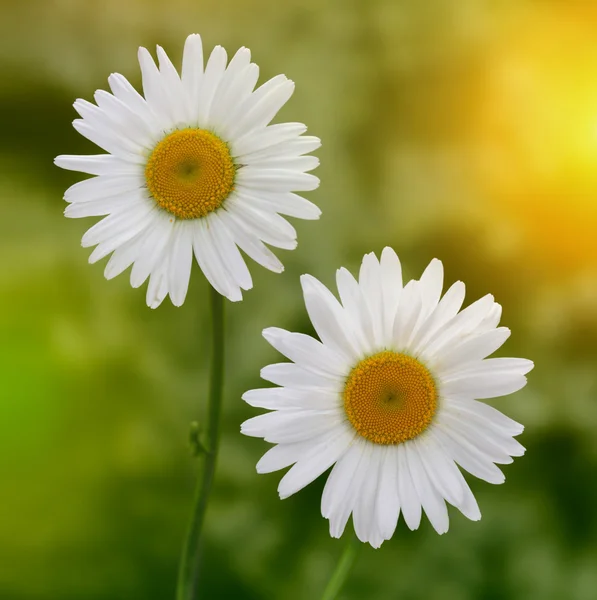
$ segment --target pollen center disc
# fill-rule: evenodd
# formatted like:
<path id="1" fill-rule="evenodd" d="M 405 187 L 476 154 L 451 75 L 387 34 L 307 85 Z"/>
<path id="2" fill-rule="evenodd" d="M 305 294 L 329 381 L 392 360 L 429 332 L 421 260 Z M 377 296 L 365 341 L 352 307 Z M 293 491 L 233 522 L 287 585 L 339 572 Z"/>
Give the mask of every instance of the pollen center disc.
<path id="1" fill-rule="evenodd" d="M 428 369 L 417 360 L 404 354 L 389 351 L 385 351 L 367 358 L 358 363 L 349 374 L 344 389 L 344 407 L 348 418 L 353 426 L 360 435 L 370 441 L 379 444 L 398 444 L 414 438 L 423 432 L 430 424 L 437 408 L 437 392 L 435 383 Z"/>
<path id="2" fill-rule="evenodd" d="M 233 189 L 235 172 L 235 167 L 227 144 L 211 132 L 200 129 L 187 128 L 173 132 L 160 141 L 152 151 L 145 168 L 145 176 L 148 190 L 158 205 L 180 219 L 194 219 L 203 217 L 220 207 Z"/>

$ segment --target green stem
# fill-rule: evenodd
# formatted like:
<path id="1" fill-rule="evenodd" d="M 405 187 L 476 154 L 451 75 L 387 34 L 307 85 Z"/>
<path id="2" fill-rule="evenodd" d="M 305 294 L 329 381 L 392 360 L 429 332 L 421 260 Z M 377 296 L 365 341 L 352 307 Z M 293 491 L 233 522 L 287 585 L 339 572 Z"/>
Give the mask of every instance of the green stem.
<path id="1" fill-rule="evenodd" d="M 351 568 L 355 560 L 360 543 L 357 537 L 353 534 L 349 539 L 338 562 L 334 572 L 330 579 L 321 600 L 335 600 L 347 579 Z"/>
<path id="2" fill-rule="evenodd" d="M 197 596 L 202 540 L 202 528 L 214 476 L 219 440 L 219 431 L 224 369 L 224 298 L 210 286 L 210 294 L 212 313 L 212 351 L 210 377 L 209 398 L 207 413 L 207 429 L 205 433 L 205 451 L 198 455 L 199 469 L 194 501 L 194 508 L 184 547 L 179 570 L 177 592 L 177 600 L 195 600 Z"/>

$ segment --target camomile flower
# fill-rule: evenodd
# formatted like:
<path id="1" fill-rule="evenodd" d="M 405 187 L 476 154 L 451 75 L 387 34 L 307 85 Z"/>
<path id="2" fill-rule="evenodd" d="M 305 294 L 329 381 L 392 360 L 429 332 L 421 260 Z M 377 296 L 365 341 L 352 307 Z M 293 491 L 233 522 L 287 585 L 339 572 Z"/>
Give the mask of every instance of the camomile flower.
<path id="1" fill-rule="evenodd" d="M 239 248 L 256 262 L 277 273 L 284 267 L 265 244 L 286 250 L 296 248 L 296 230 L 281 214 L 304 219 L 318 219 L 321 210 L 296 193 L 316 189 L 320 180 L 308 172 L 318 166 L 318 158 L 306 155 L 320 146 L 319 138 L 303 135 L 307 127 L 300 123 L 268 124 L 293 93 L 294 83 L 281 74 L 255 89 L 259 72 L 247 48 L 240 48 L 228 64 L 226 50 L 216 45 L 204 67 L 201 37 L 193 34 L 186 39 L 180 76 L 162 47 L 157 48 L 158 66 L 144 47 L 139 50 L 144 97 L 120 74 L 111 74 L 108 80 L 112 93 L 100 90 L 95 93 L 95 104 L 79 99 L 73 105 L 81 117 L 73 122 L 76 130 L 108 153 L 90 156 L 59 156 L 54 161 L 60 167 L 96 176 L 71 186 L 65 193 L 66 217 L 106 216 L 83 235 L 82 246 L 96 246 L 88 261 L 95 262 L 111 254 L 104 273 L 109 280 L 133 265 L 130 276 L 132 287 L 139 287 L 149 278 L 146 304 L 155 309 L 168 293 L 174 305 L 180 306 L 185 301 L 194 256 L 209 282 L 221 294 L 233 301 L 242 300 L 241 291 L 252 288 L 252 279 Z"/>
<path id="2" fill-rule="evenodd" d="M 508 464 L 525 450 L 514 438 L 524 427 L 480 400 L 514 393 L 526 384 L 525 374 L 534 367 L 531 361 L 515 358 L 487 358 L 506 341 L 511 331 L 498 325 L 502 309 L 489 294 L 460 311 L 466 291 L 463 282 L 455 282 L 442 297 L 443 265 L 434 258 L 419 280 L 410 281 L 403 287 L 400 261 L 394 251 L 385 247 L 379 261 L 373 253 L 363 258 L 358 281 L 343 267 L 337 271 L 338 300 L 321 282 L 306 274 L 301 279 L 307 311 L 321 342 L 307 335 L 271 328 L 264 330 L 265 339 L 292 362 L 269 365 L 262 370 L 261 377 L 279 386 L 248 391 L 242 398 L 252 406 L 272 410 L 242 423 L 242 433 L 276 444 L 259 460 L 257 471 L 264 474 L 292 466 L 277 487 L 282 499 L 295 493 L 333 466 L 322 495 L 321 512 L 329 520 L 331 536 L 341 537 L 351 513 L 357 537 L 377 548 L 394 533 L 400 513 L 411 530 L 419 527 L 423 510 L 438 534 L 448 531 L 447 501 L 471 520 L 481 519 L 478 505 L 459 468 L 494 485 L 504 482 L 504 474 L 495 464 Z"/>

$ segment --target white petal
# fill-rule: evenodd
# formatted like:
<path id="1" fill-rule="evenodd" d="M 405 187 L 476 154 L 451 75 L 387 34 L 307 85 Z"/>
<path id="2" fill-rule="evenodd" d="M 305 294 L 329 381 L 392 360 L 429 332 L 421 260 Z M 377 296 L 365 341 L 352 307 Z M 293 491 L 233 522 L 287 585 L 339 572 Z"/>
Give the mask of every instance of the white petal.
<path id="1" fill-rule="evenodd" d="M 310 439 L 325 433 L 329 435 L 331 431 L 337 429 L 345 420 L 345 416 L 338 411 L 295 410 L 297 411 L 275 411 L 254 417 L 244 422 L 241 426 L 241 432 L 245 435 L 252 437 L 260 437 L 271 443 L 292 443 Z"/>
<path id="2" fill-rule="evenodd" d="M 443 423 L 464 437 L 474 446 L 482 451 L 495 463 L 508 464 L 512 461 L 510 457 L 524 455 L 525 450 L 523 446 L 510 435 L 499 428 L 476 416 L 459 411 L 455 406 L 444 408 L 437 422 Z"/>
<path id="3" fill-rule="evenodd" d="M 300 136 L 267 147 L 256 151 L 247 153 L 237 157 L 239 163 L 248 165 L 265 163 L 271 160 L 285 159 L 289 157 L 298 157 L 311 152 L 317 149 L 321 146 L 321 141 L 318 137 L 312 136 Z"/>
<path id="4" fill-rule="evenodd" d="M 534 368 L 534 363 L 528 359 L 514 358 L 504 358 L 500 357 L 476 361 L 463 366 L 459 369 L 455 369 L 451 370 L 449 375 L 446 375 L 443 379 L 447 381 L 459 378 L 465 375 L 494 375 L 501 374 L 506 375 L 515 374 L 524 375 Z"/>
<path id="5" fill-rule="evenodd" d="M 405 444 L 401 444 L 396 447 L 396 451 L 398 463 L 398 494 L 400 506 L 406 523 L 410 530 L 414 530 L 418 529 L 420 523 L 422 511 L 421 504 L 419 499 L 410 474 L 405 447 Z"/>
<path id="6" fill-rule="evenodd" d="M 264 367 L 261 371 L 261 377 L 266 380 L 278 385 L 292 387 L 298 389 L 321 389 L 331 391 L 340 391 L 343 386 L 344 380 L 338 376 L 325 373 L 318 374 L 307 370 L 293 363 L 276 363 Z"/>
<path id="7" fill-rule="evenodd" d="M 128 268 L 137 258 L 143 243 L 151 230 L 151 227 L 148 228 L 115 250 L 105 267 L 104 274 L 105 278 L 109 280 L 120 274 Z"/>
<path id="8" fill-rule="evenodd" d="M 355 343 L 360 354 L 365 355 L 372 354 L 375 347 L 375 340 L 373 330 L 373 324 L 370 310 L 369 310 L 361 288 L 350 272 L 344 268 L 340 268 L 336 274 L 336 280 L 338 292 L 352 330 L 354 333 Z"/>
<path id="9" fill-rule="evenodd" d="M 164 95 L 169 105 L 169 113 L 172 117 L 172 125 L 180 127 L 188 126 L 187 117 L 187 103 L 185 102 L 184 89 L 179 74 L 166 53 L 162 47 L 157 45 L 157 55 L 159 63 L 159 70 L 164 91 Z"/>
<path id="10" fill-rule="evenodd" d="M 479 520 L 481 516 L 478 505 L 471 491 L 462 474 L 451 458 L 447 456 L 433 430 L 432 428 L 426 432 L 425 436 L 418 439 L 422 458 L 430 480 L 439 493 L 449 502 L 459 509 L 466 517 L 474 521 Z"/>
<path id="11" fill-rule="evenodd" d="M 89 247 L 108 240 L 121 234 L 129 235 L 127 239 L 130 239 L 145 227 L 141 225 L 146 221 L 147 216 L 156 211 L 156 205 L 137 196 L 133 196 L 128 203 L 123 200 L 121 209 L 112 213 L 91 227 L 84 235 L 81 242 L 83 247 Z"/>
<path id="12" fill-rule="evenodd" d="M 102 109 L 90 102 L 84 99 L 79 98 L 73 103 L 73 107 L 84 120 L 87 119 L 89 125 L 104 125 L 112 129 L 112 124 L 106 113 Z"/>
<path id="13" fill-rule="evenodd" d="M 220 84 L 214 98 L 214 104 L 223 100 L 223 96 L 234 82 L 238 80 L 239 76 L 251 62 L 251 53 L 249 49 L 243 46 L 244 47 L 239 48 L 230 61 L 226 69 Z"/>
<path id="14" fill-rule="evenodd" d="M 492 295 L 488 294 L 470 305 L 445 323 L 438 335 L 431 340 L 425 350 L 425 356 L 430 360 L 438 356 L 440 352 L 455 345 L 471 334 L 471 332 L 480 333 L 478 327 L 483 320 L 492 310 L 495 303 Z"/>
<path id="15" fill-rule="evenodd" d="M 425 314 L 429 314 L 437 306 L 442 292 L 444 271 L 442 262 L 434 258 L 429 264 L 423 273 L 420 279 L 420 290 L 423 306 L 423 310 Z"/>
<path id="16" fill-rule="evenodd" d="M 465 413 L 473 415 L 487 423 L 497 427 L 512 436 L 516 436 L 520 434 L 524 431 L 524 426 L 513 420 L 491 406 L 475 400 L 458 400 L 450 398 L 445 401 L 449 407 L 453 407 L 457 410 Z"/>
<path id="17" fill-rule="evenodd" d="M 384 312 L 382 288 L 381 267 L 374 253 L 371 253 L 364 256 L 361 266 L 359 276 L 359 286 L 361 289 L 368 309 L 371 316 L 371 320 L 373 332 L 373 341 L 375 346 L 380 347 L 384 345 L 385 336 L 383 331 L 384 323 Z"/>
<path id="18" fill-rule="evenodd" d="M 320 443 L 327 438 L 327 435 L 321 437 L 299 442 L 291 443 L 283 443 L 275 445 L 266 452 L 258 462 L 256 466 L 256 471 L 261 474 L 274 472 L 285 468 L 297 462 L 300 457 L 304 456 L 313 448 L 314 444 Z"/>
<path id="19" fill-rule="evenodd" d="M 410 281 L 404 288 L 401 295 L 397 312 L 393 328 L 393 341 L 396 348 L 402 350 L 408 347 L 414 332 L 422 310 L 422 302 L 420 292 L 416 282 Z"/>
<path id="20" fill-rule="evenodd" d="M 187 37 L 184 47 L 181 78 L 183 87 L 187 100 L 187 117 L 191 125 L 197 124 L 197 111 L 199 92 L 202 83 L 203 73 L 203 50 L 201 37 L 197 34 L 192 34 Z"/>
<path id="21" fill-rule="evenodd" d="M 246 196 L 242 195 L 238 197 L 232 196 L 227 199 L 227 212 L 234 219 L 243 223 L 245 227 L 253 230 L 258 237 L 266 243 L 276 247 L 292 250 L 297 247 L 296 235 L 296 231 L 292 225 L 282 217 L 273 212 L 261 210 L 254 207 L 250 206 L 250 200 Z"/>
<path id="22" fill-rule="evenodd" d="M 221 79 L 211 104 L 208 118 L 213 127 L 226 131 L 222 127 L 224 120 L 237 105 L 249 95 L 253 88 L 258 78 L 258 69 L 255 64 L 250 68 L 251 53 L 249 49 L 241 47 L 232 58 Z M 252 86 L 250 90 L 245 89 L 246 82 L 245 78 L 247 74 L 251 75 Z"/>
<path id="23" fill-rule="evenodd" d="M 117 127 L 119 127 L 121 132 L 135 141 L 143 148 L 151 148 L 155 143 L 154 131 L 152 127 L 148 126 L 147 122 L 124 101 L 109 93 L 103 90 L 99 90 L 95 92 L 94 97 L 99 107 L 103 109 Z"/>
<path id="24" fill-rule="evenodd" d="M 379 547 L 383 541 L 377 530 L 376 505 L 379 482 L 380 461 L 383 448 L 373 444 L 368 444 L 365 453 L 363 461 L 365 463 L 360 467 L 364 472 L 364 478 L 358 490 L 358 494 L 353 513 L 353 522 L 356 534 L 360 541 L 365 543 L 369 543 L 374 547 Z"/>
<path id="25" fill-rule="evenodd" d="M 180 221 L 176 221 L 172 236 L 172 240 L 170 253 L 169 274 L 169 292 L 172 303 L 176 306 L 181 306 L 184 302 L 188 289 L 191 271 L 193 253 L 192 249 L 193 239 L 193 230 L 190 222 Z"/>
<path id="26" fill-rule="evenodd" d="M 114 177 L 104 176 L 94 177 L 78 182 L 68 188 L 64 195 L 64 199 L 70 203 L 81 203 L 108 198 L 131 192 L 138 190 L 144 186 L 144 180 L 140 174 L 134 176 L 130 175 L 126 176 Z"/>
<path id="27" fill-rule="evenodd" d="M 412 340 L 412 351 L 416 354 L 426 357 L 428 353 L 427 347 L 429 343 L 448 322 L 457 314 L 461 307 L 465 296 L 465 286 L 461 281 L 457 281 L 451 286 L 435 308 L 421 324 Z"/>
<path id="28" fill-rule="evenodd" d="M 326 482 L 322 496 L 321 505 L 322 516 L 331 520 L 333 514 L 340 506 L 347 495 L 352 480 L 355 476 L 359 469 L 359 465 L 362 459 L 365 443 L 356 437 L 353 443 L 347 450 L 334 466 Z M 346 521 L 343 526 L 337 537 L 342 534 Z"/>
<path id="29" fill-rule="evenodd" d="M 214 211 L 207 217 L 211 228 L 216 249 L 222 261 L 238 286 L 242 289 L 247 290 L 251 289 L 253 285 L 251 276 L 247 266 L 235 243 L 232 235 L 226 226 L 221 220 L 219 216 L 219 211 Z"/>
<path id="30" fill-rule="evenodd" d="M 334 467 L 326 483 L 322 497 L 321 509 L 323 516 L 330 520 L 330 536 L 337 538 L 341 536 L 357 500 L 360 488 L 366 474 L 366 468 L 364 468 L 364 456 L 368 445 L 357 437 L 346 453 L 339 460 Z"/>
<path id="31" fill-rule="evenodd" d="M 463 501 L 457 507 L 465 517 L 473 521 L 477 521 L 481 519 L 481 513 L 477 502 L 468 484 L 460 471 L 459 472 L 463 493 Z"/>
<path id="32" fill-rule="evenodd" d="M 430 483 L 419 454 L 418 449 L 414 444 L 406 443 L 404 446 L 410 473 L 413 483 L 422 506 L 426 514 L 434 528 L 440 535 L 448 531 L 449 523 L 447 508 L 443 499 L 437 492 Z"/>
<path id="33" fill-rule="evenodd" d="M 278 487 L 279 498 L 283 499 L 295 493 L 313 481 L 331 466 L 345 453 L 355 434 L 353 429 L 345 425 L 330 433 L 319 444 L 313 444 L 309 451 L 302 455 L 298 461 L 281 480 Z"/>
<path id="34" fill-rule="evenodd" d="M 453 433 L 450 428 L 439 427 L 435 427 L 434 431 L 444 450 L 450 457 L 464 469 L 476 477 L 493 484 L 502 484 L 506 479 L 500 469 L 482 454 L 478 452 L 471 446 Z"/>
<path id="35" fill-rule="evenodd" d="M 69 204 L 64 211 L 65 216 L 69 218 L 81 218 L 93 216 L 101 216 L 131 208 L 136 205 L 138 208 L 142 208 L 144 204 L 144 200 L 135 193 L 130 193 L 119 196 L 97 200 L 89 202 L 81 202 Z"/>
<path id="36" fill-rule="evenodd" d="M 376 512 L 378 523 L 378 528 L 384 539 L 390 539 L 396 528 L 400 510 L 398 494 L 398 455 L 393 446 L 386 446 L 383 453 L 382 462 L 380 469 L 380 478 L 378 492 Z"/>
<path id="37" fill-rule="evenodd" d="M 229 142 L 231 147 L 231 155 L 234 157 L 239 157 L 239 162 L 243 164 L 242 157 L 247 154 L 254 153 L 287 141 L 297 138 L 308 129 L 303 123 L 282 123 L 280 124 L 271 125 L 260 130 L 251 132 L 239 139 Z"/>
<path id="38" fill-rule="evenodd" d="M 318 167 L 320 163 L 319 158 L 312 156 L 288 156 L 274 155 L 262 159 L 258 161 L 252 160 L 248 163 L 245 163 L 249 168 L 261 171 L 276 170 L 281 170 L 301 172 L 308 172 Z"/>
<path id="39" fill-rule="evenodd" d="M 282 75 L 275 77 L 258 88 L 242 106 L 246 105 L 244 114 L 233 124 L 227 129 L 231 140 L 238 140 L 252 131 L 266 126 L 273 118 L 280 109 L 289 99 L 294 91 L 294 83 Z"/>
<path id="40" fill-rule="evenodd" d="M 440 377 L 448 375 L 451 371 L 456 370 L 472 362 L 482 360 L 500 348 L 509 337 L 511 332 L 508 328 L 501 327 L 464 340 L 451 348 L 449 353 L 442 354 L 436 358 L 433 365 L 433 369 Z"/>
<path id="41" fill-rule="evenodd" d="M 85 121 L 81 119 L 75 119 L 72 126 L 82 135 L 107 152 L 128 162 L 140 165 L 144 164 L 146 159 L 141 148 L 136 148 L 124 138 L 116 136 L 106 129 L 101 130 L 95 128 Z"/>
<path id="42" fill-rule="evenodd" d="M 126 228 L 114 233 L 103 241 L 99 243 L 88 258 L 88 263 L 93 264 L 102 259 L 124 244 L 135 238 L 150 228 L 153 220 L 153 215 L 149 213 L 136 222 L 134 228 Z"/>
<path id="43" fill-rule="evenodd" d="M 382 252 L 380 261 L 384 316 L 383 323 L 383 341 L 384 345 L 390 345 L 392 340 L 392 330 L 400 297 L 402 290 L 402 271 L 401 264 L 397 255 L 393 249 L 389 247 L 385 247 Z"/>
<path id="44" fill-rule="evenodd" d="M 460 419 L 452 412 L 445 410 L 441 411 L 437 419 L 437 424 L 445 429 L 449 429 L 454 438 L 462 442 L 466 440 L 466 445 L 471 448 L 476 452 L 486 457 L 494 463 L 503 464 L 508 464 L 512 463 L 512 458 L 501 443 L 495 443 L 490 434 L 491 430 L 485 429 L 479 430 L 470 421 L 464 421 Z M 516 441 L 512 438 L 508 438 L 513 442 Z"/>
<path id="45" fill-rule="evenodd" d="M 348 362 L 354 364 L 356 358 L 359 354 L 350 334 L 348 322 L 341 306 L 331 292 L 315 278 L 309 275 L 301 275 L 301 281 L 306 307 L 311 321 L 321 341 Z"/>
<path id="46" fill-rule="evenodd" d="M 101 155 L 62 155 L 55 158 L 54 163 L 60 167 L 69 170 L 78 171 L 94 175 L 120 176 L 124 175 L 129 176 L 137 176 L 139 172 L 139 168 L 137 164 L 125 161 L 118 157 L 106 153 Z"/>
<path id="47" fill-rule="evenodd" d="M 214 124 L 217 124 L 217 128 L 222 132 L 222 136 L 226 139 L 233 139 L 229 132 L 231 128 L 237 121 L 239 114 L 242 114 L 242 107 L 250 96 L 257 82 L 259 75 L 259 67 L 255 64 L 251 63 L 243 69 L 235 79 L 232 85 L 226 89 L 226 91 L 221 102 L 214 101 L 212 105 L 212 110 L 217 106 L 218 108 L 217 113 L 213 115 Z"/>
<path id="48" fill-rule="evenodd" d="M 140 47 L 138 53 L 138 58 L 142 74 L 142 79 L 144 95 L 147 102 L 162 130 L 168 129 L 174 124 L 176 117 L 169 102 L 167 93 L 159 71 L 152 57 L 146 48 Z"/>
<path id="49" fill-rule="evenodd" d="M 136 116 L 130 113 L 124 104 L 121 109 L 125 114 L 123 118 L 113 105 L 107 111 L 85 100 L 79 99 L 74 102 L 74 107 L 84 119 L 74 119 L 73 124 L 74 128 L 85 137 L 108 152 L 121 156 L 125 159 L 140 163 L 144 163 L 144 157 L 147 150 L 143 144 L 139 142 L 140 134 L 135 128 Z M 105 91 L 101 95 L 99 90 L 96 95 L 105 106 L 104 98 L 109 97 L 118 105 L 119 101 Z M 141 134 L 147 139 L 147 133 L 143 130 Z"/>
<path id="50" fill-rule="evenodd" d="M 237 245 L 249 256 L 260 265 L 274 272 L 281 273 L 284 269 L 282 264 L 277 258 L 261 241 L 255 232 L 250 229 L 229 211 L 223 209 L 218 212 L 218 216 L 231 233 Z"/>
<path id="51" fill-rule="evenodd" d="M 132 287 L 136 288 L 142 285 L 150 274 L 162 260 L 166 252 L 173 231 L 174 219 L 170 217 L 163 211 L 156 211 L 156 218 L 151 230 L 145 239 L 139 251 L 139 256 L 135 262 L 131 271 L 130 282 Z M 161 268 L 166 269 L 167 262 L 164 262 Z M 153 280 L 157 280 L 157 276 Z"/>
<path id="52" fill-rule="evenodd" d="M 151 273 L 146 296 L 146 303 L 150 308 L 155 309 L 159 307 L 168 293 L 168 255 L 164 254 L 154 269 Z"/>
<path id="53" fill-rule="evenodd" d="M 450 457 L 446 456 L 441 446 L 434 436 L 432 431 L 427 430 L 426 434 L 409 442 L 416 447 L 425 470 L 431 483 L 442 496 L 444 498 L 453 505 L 457 506 L 461 504 L 463 500 L 463 491 L 460 480 L 458 468 Z"/>
<path id="54" fill-rule="evenodd" d="M 318 220 L 321 214 L 321 210 L 313 203 L 293 193 L 264 192 L 260 190 L 252 195 L 251 201 L 253 205 L 269 212 L 276 212 L 280 214 L 307 220 Z"/>
<path id="55" fill-rule="evenodd" d="M 311 191 L 319 187 L 319 179 L 315 176 L 309 173 L 302 173 L 294 169 L 274 168 L 268 169 L 246 166 L 237 171 L 235 180 L 239 189 L 246 188 L 255 192 L 261 190 L 280 193 L 296 191 Z"/>
<path id="56" fill-rule="evenodd" d="M 319 389 L 297 389 L 278 387 L 257 389 L 249 390 L 242 395 L 242 399 L 250 405 L 254 407 L 279 410 L 288 409 L 308 409 L 321 410 L 340 409 L 342 405 L 341 393 Z"/>
<path id="57" fill-rule="evenodd" d="M 208 119 L 209 113 L 214 96 L 226 68 L 227 54 L 224 48 L 218 45 L 213 50 L 208 60 L 202 80 L 197 100 L 197 119 L 199 126 L 204 127 L 209 125 Z"/>
<path id="58" fill-rule="evenodd" d="M 518 373 L 506 373 L 474 372 L 469 374 L 465 374 L 452 378 L 448 381 L 443 381 L 441 385 L 442 394 L 448 396 L 454 395 L 467 397 L 473 399 L 485 399 L 508 395 L 520 390 L 526 385 L 527 381 L 526 377 Z"/>
<path id="59" fill-rule="evenodd" d="M 193 245 L 194 251 L 197 261 L 205 276 L 214 288 L 220 293 L 232 301 L 238 301 L 242 300 L 242 294 L 240 288 L 234 281 L 231 275 L 226 268 L 217 251 L 217 248 L 213 240 L 213 234 L 205 219 L 199 219 L 193 222 Z"/>
<path id="60" fill-rule="evenodd" d="M 113 137 L 121 137 L 127 133 L 118 129 L 114 121 L 115 113 L 111 110 L 105 110 L 100 107 L 84 99 L 79 98 L 73 104 L 74 109 L 78 112 L 82 119 L 87 125 L 104 133 L 107 133 Z M 105 91 L 104 94 L 113 97 Z M 72 123 L 75 125 L 77 120 Z M 99 93 L 96 90 L 96 95 Z"/>
<path id="61" fill-rule="evenodd" d="M 314 372 L 332 376 L 336 378 L 343 378 L 347 376 L 352 366 L 330 349 L 317 340 L 308 335 L 290 332 L 279 328 L 272 327 L 263 330 L 263 336 L 270 344 L 285 356 L 294 362 Z"/>
<path id="62" fill-rule="evenodd" d="M 108 77 L 108 81 L 114 95 L 128 107 L 130 111 L 137 115 L 144 123 L 154 138 L 160 134 L 160 122 L 156 118 L 145 100 L 135 89 L 125 77 L 117 73 L 113 73 Z"/>
<path id="63" fill-rule="evenodd" d="M 478 328 L 479 332 L 485 331 L 496 328 L 500 322 L 502 311 L 502 306 L 495 302 L 479 325 Z"/>

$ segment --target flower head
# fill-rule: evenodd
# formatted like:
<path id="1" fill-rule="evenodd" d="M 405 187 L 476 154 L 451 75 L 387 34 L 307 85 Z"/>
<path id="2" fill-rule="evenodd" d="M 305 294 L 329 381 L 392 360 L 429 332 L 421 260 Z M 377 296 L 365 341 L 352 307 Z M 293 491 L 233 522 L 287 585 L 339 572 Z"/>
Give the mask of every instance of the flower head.
<path id="1" fill-rule="evenodd" d="M 79 99 L 73 105 L 82 118 L 72 123 L 79 132 L 108 153 L 92 156 L 59 156 L 54 161 L 61 167 L 96 176 L 71 186 L 65 194 L 67 217 L 107 216 L 87 231 L 82 240 L 82 246 L 96 246 L 89 259 L 92 263 L 112 253 L 104 274 L 109 280 L 131 266 L 131 286 L 139 287 L 149 278 L 146 304 L 155 309 L 168 294 L 177 307 L 185 301 L 194 256 L 208 280 L 218 292 L 234 301 L 243 299 L 241 291 L 252 288 L 252 279 L 239 248 L 258 263 L 275 272 L 281 272 L 284 266 L 264 244 L 285 249 L 296 248 L 296 231 L 282 215 L 314 220 L 320 216 L 319 208 L 293 192 L 314 190 L 320 180 L 307 172 L 318 166 L 318 158 L 306 155 L 320 146 L 319 138 L 303 135 L 307 127 L 300 123 L 268 124 L 294 92 L 294 83 L 280 74 L 254 90 L 260 72 L 246 48 L 239 49 L 227 66 L 226 50 L 216 45 L 204 68 L 201 36 L 193 34 L 186 39 L 181 76 L 161 47 L 157 48 L 158 66 L 144 47 L 139 50 L 144 96 L 140 95 L 122 75 L 112 74 L 108 79 L 112 93 L 100 90 L 95 93 L 95 104 Z"/>
<path id="2" fill-rule="evenodd" d="M 460 311 L 466 291 L 463 282 L 455 282 L 442 297 L 443 265 L 434 258 L 419 280 L 410 281 L 403 287 L 400 261 L 393 250 L 385 248 L 379 261 L 373 253 L 364 256 L 358 281 L 343 267 L 336 272 L 340 303 L 322 283 L 307 274 L 301 279 L 307 311 L 321 342 L 307 335 L 271 328 L 264 330 L 265 339 L 293 362 L 269 365 L 262 370 L 261 377 L 280 386 L 247 391 L 242 398 L 251 405 L 273 411 L 243 422 L 241 432 L 277 444 L 261 458 L 256 468 L 261 474 L 292 466 L 277 487 L 281 498 L 289 497 L 333 466 L 323 493 L 321 508 L 323 516 L 329 519 L 331 536 L 341 537 L 351 513 L 357 537 L 377 548 L 394 534 L 400 512 L 409 528 L 418 529 L 423 509 L 438 534 L 448 531 L 447 501 L 472 520 L 481 519 L 477 502 L 458 467 L 492 484 L 502 483 L 505 477 L 496 464 L 508 464 L 525 450 L 514 438 L 524 427 L 479 400 L 506 395 L 521 389 L 533 364 L 530 360 L 511 358 L 487 358 L 506 341 L 511 331 L 498 325 L 502 309 L 489 294 Z"/>

